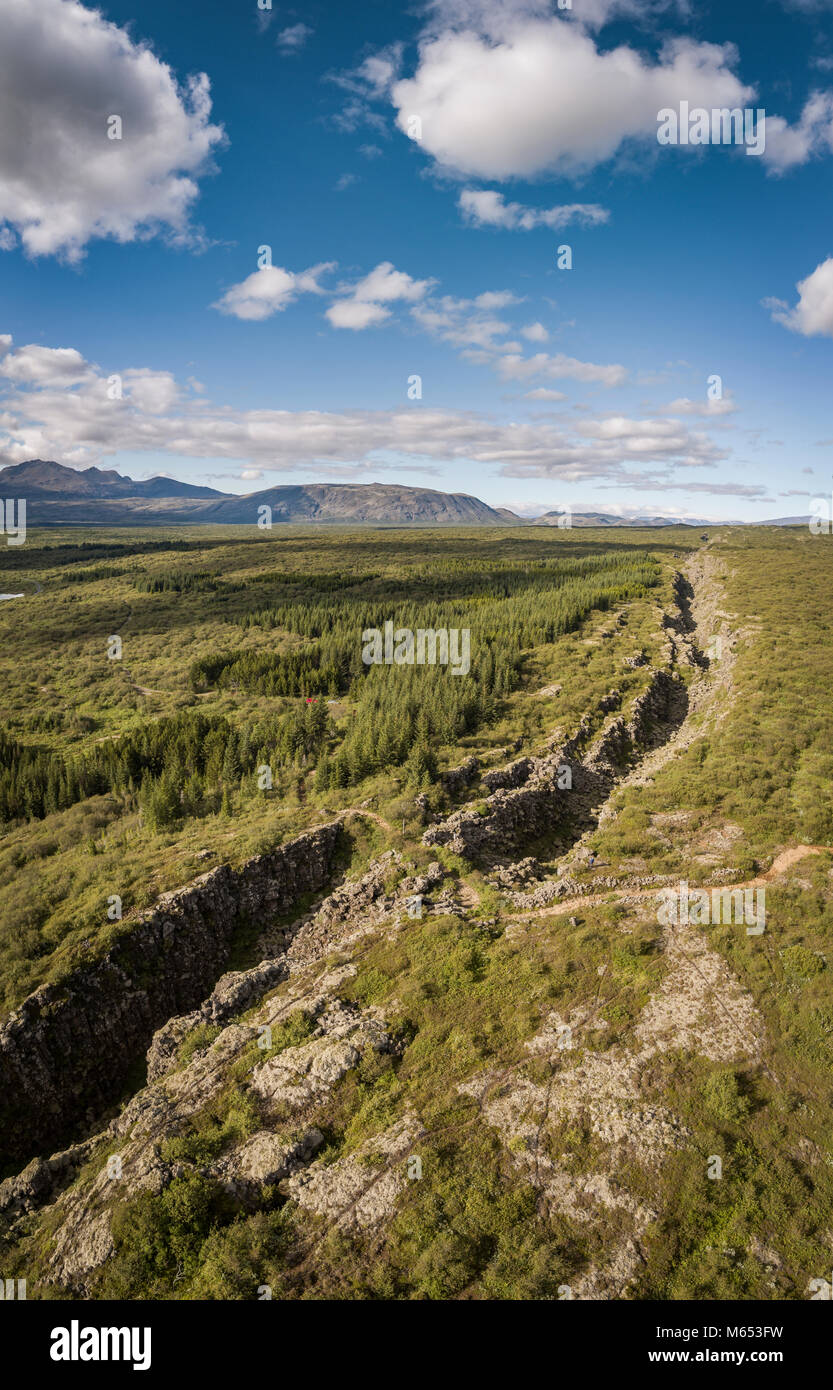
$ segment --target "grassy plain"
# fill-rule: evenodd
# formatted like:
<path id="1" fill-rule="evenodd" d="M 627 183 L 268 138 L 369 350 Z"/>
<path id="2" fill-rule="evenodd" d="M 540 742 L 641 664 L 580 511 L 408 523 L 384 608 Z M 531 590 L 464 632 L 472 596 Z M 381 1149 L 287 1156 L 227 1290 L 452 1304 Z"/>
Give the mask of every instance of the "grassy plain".
<path id="1" fill-rule="evenodd" d="M 257 746 L 259 724 L 276 776 L 266 795 L 243 766 L 204 770 L 201 796 L 157 827 L 141 777 L 42 816 L 8 822 L 0 846 L 0 969 L 7 1007 L 107 939 L 106 897 L 117 890 L 133 909 L 223 858 L 237 862 L 346 806 L 371 808 L 383 822 L 351 822 L 352 875 L 387 847 L 427 864 L 414 796 L 421 791 L 434 811 L 452 807 L 440 774 L 472 753 L 496 765 L 573 729 L 613 686 L 630 702 L 664 652 L 673 578 L 700 544 L 691 532 L 287 532 L 257 540 L 233 530 L 196 532 L 144 533 L 38 534 L 0 582 L 28 596 L 0 607 L 4 730 L 14 741 L 83 762 L 106 739 L 117 743 L 165 717 L 219 714 Z M 822 849 L 767 886 L 767 934 L 759 940 L 728 924 L 707 928 L 708 942 L 754 1005 L 762 1041 L 733 1064 L 685 1049 L 655 1051 L 645 1063 L 646 1096 L 683 1125 L 687 1138 L 653 1165 L 601 1143 L 588 1110 L 554 1124 L 547 1151 L 575 1174 L 612 1171 L 616 1187 L 653 1214 L 630 1298 L 805 1298 L 812 1277 L 829 1278 L 833 1235 L 833 791 L 832 541 L 797 530 L 732 530 L 712 534 L 716 619 L 734 632 L 732 683 L 714 690 L 721 717 L 692 713 L 695 736 L 649 780 L 614 791 L 615 813 L 586 842 L 598 855 L 595 873 L 745 881 L 769 868 L 778 850 L 807 843 Z M 468 914 L 433 915 L 372 939 L 350 958 L 357 968 L 341 995 L 383 1010 L 403 1044 L 398 1053 L 365 1061 L 335 1088 L 316 1118 L 333 1164 L 409 1112 L 421 1116 L 423 1180 L 405 1185 L 393 1222 L 371 1235 L 346 1234 L 268 1190 L 255 1213 L 234 1207 L 205 1175 L 208 1164 L 263 1123 L 246 1084 L 254 1054 L 219 1097 L 170 1140 L 168 1157 L 186 1170 L 162 1195 L 127 1202 L 115 1215 L 116 1252 L 95 1286 L 103 1297 L 248 1298 L 263 1283 L 285 1298 L 550 1298 L 610 1257 L 629 1229 L 624 1210 L 611 1205 L 584 1222 L 550 1207 L 508 1147 L 462 1086 L 484 1071 L 510 1080 L 531 1063 L 527 1044 L 551 1009 L 564 1018 L 595 1009 L 596 1025 L 581 1040 L 590 1055 L 628 1056 L 642 1017 L 671 970 L 655 913 L 623 904 L 615 895 L 526 921 L 468 865 L 438 851 L 480 896 Z M 363 756 L 353 726 L 382 707 L 353 661 L 367 614 L 471 627 L 473 655 L 496 647 L 503 678 L 494 686 L 494 664 L 472 666 L 473 706 L 461 732 L 449 703 L 447 727 L 419 728 L 419 701 L 393 667 L 379 669 L 397 723 L 412 721 L 411 742 L 381 768 Z M 189 672 L 218 652 L 306 652 L 325 644 L 340 673 L 321 737 L 292 749 L 281 731 L 311 697 L 233 688 L 195 689 Z M 34 1226 L 12 1259 L 32 1276 L 46 1269 L 49 1229 Z M 315 767 L 348 746 L 360 750 L 343 783 L 316 788 Z M 320 601 L 343 603 L 335 630 L 299 634 Z M 311 1026 L 297 1015 L 279 1047 L 301 1045 Z M 530 1073 L 546 1090 L 561 1064 L 542 1058 Z M 123 636 L 122 662 L 107 661 L 106 638 Z M 175 591 L 160 585 L 183 573 L 202 576 Z M 723 1163 L 720 1181 L 705 1177 L 714 1155 Z M 287 625 L 252 618 L 279 610 Z M 647 666 L 624 664 L 644 650 Z M 456 679 L 438 667 L 433 682 Z"/>

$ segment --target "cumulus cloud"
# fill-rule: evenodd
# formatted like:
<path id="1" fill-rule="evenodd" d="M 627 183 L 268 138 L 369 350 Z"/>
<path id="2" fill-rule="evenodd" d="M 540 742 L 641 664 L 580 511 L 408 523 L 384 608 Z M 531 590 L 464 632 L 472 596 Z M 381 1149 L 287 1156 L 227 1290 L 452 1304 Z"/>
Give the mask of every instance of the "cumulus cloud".
<path id="1" fill-rule="evenodd" d="M 284 309 L 303 292 L 321 295 L 324 291 L 318 282 L 320 276 L 335 269 L 335 261 L 318 264 L 297 274 L 276 266 L 261 267 L 243 281 L 229 288 L 220 299 L 211 306 L 222 313 L 246 320 L 261 321 Z"/>
<path id="2" fill-rule="evenodd" d="M 571 429 L 544 422 L 504 424 L 477 412 L 436 409 L 340 412 L 233 409 L 179 391 L 171 374 L 148 368 L 123 368 L 123 397 L 111 400 L 107 390 L 108 374 L 79 357 L 61 379 L 63 357 L 54 361 L 54 376 L 31 345 L 15 350 L 8 346 L 0 362 L 0 379 L 5 381 L 0 422 L 0 458 L 9 464 L 40 456 L 83 467 L 122 452 L 232 461 L 249 471 L 278 472 L 309 468 L 321 471 L 400 468 L 404 459 L 413 467 L 462 460 L 491 466 L 509 476 L 594 479 L 644 480 L 633 467 L 646 464 L 653 478 L 672 480 L 675 468 L 714 467 L 724 455 L 704 433 L 689 431 L 678 421 L 609 417 L 582 420 Z"/>
<path id="3" fill-rule="evenodd" d="M 359 280 L 331 289 L 319 283 L 321 277 L 336 268 L 336 262 L 323 262 L 299 273 L 272 266 L 257 270 L 240 283 L 230 287 L 212 307 L 241 319 L 264 320 L 283 310 L 302 293 L 330 296 L 326 317 L 334 328 L 358 331 L 387 322 L 392 316 L 391 304 L 410 305 L 412 319 L 421 329 L 462 349 L 483 351 L 482 362 L 489 362 L 497 352 L 522 352 L 520 342 L 498 342 L 510 331 L 510 324 L 498 316 L 501 311 L 523 301 L 510 290 L 486 291 L 471 299 L 459 299 L 449 295 L 430 299 L 429 294 L 435 283 L 434 279 L 417 279 L 385 260 Z M 542 324 L 534 323 L 521 330 L 531 341 L 544 341 L 548 335 Z"/>
<path id="4" fill-rule="evenodd" d="M 79 351 L 73 348 L 52 348 L 31 344 L 9 352 L 12 340 L 10 335 L 4 335 L 0 341 L 6 350 L 0 369 L 9 380 L 33 386 L 68 385 L 83 381 L 91 376 L 91 369 Z"/>
<path id="5" fill-rule="evenodd" d="M 58 254 L 73 262 L 81 258 L 89 241 L 103 237 L 126 243 L 164 232 L 182 243 L 194 237 L 189 218 L 198 190 L 197 177 L 209 169 L 211 152 L 223 141 L 222 128 L 210 122 L 211 105 L 208 76 L 199 73 L 180 85 L 169 67 L 119 27 L 74 0 L 3 0 L 0 54 L 0 247 L 8 250 L 18 236 L 29 256 Z M 115 115 L 122 121 L 121 139 L 108 139 L 108 120 Z"/>
<path id="6" fill-rule="evenodd" d="M 833 148 L 833 94 L 817 92 L 811 95 L 804 107 L 798 122 L 792 126 L 781 117 L 767 116 L 765 125 L 766 145 L 763 158 L 772 173 L 779 174 L 796 165 L 802 165 L 815 155 L 830 153 Z"/>
<path id="7" fill-rule="evenodd" d="M 459 193 L 458 205 L 466 220 L 477 227 L 490 226 L 507 229 L 529 230 L 542 226 L 557 230 L 575 223 L 585 226 L 592 226 L 607 222 L 610 215 L 608 210 L 597 204 L 573 204 L 557 206 L 547 209 L 534 209 L 515 202 L 506 203 L 501 193 L 493 190 L 477 190 L 468 188 Z"/>
<path id="8" fill-rule="evenodd" d="M 547 172 L 572 174 L 612 158 L 630 139 L 656 143 L 657 111 L 686 99 L 695 107 L 748 106 L 755 93 L 731 71 L 737 55 L 732 45 L 714 45 L 679 37 L 665 44 L 656 59 L 623 44 L 602 52 L 585 28 L 564 18 L 540 15 L 511 6 L 488 8 L 464 27 L 436 26 L 422 37 L 415 74 L 392 83 L 391 96 L 399 128 L 406 134 L 410 115 L 421 116 L 423 147 L 446 171 L 492 179 L 533 176 Z"/>
<path id="9" fill-rule="evenodd" d="M 800 296 L 798 302 L 792 309 L 782 300 L 770 298 L 763 301 L 764 307 L 770 309 L 773 320 L 804 336 L 833 336 L 833 257 L 829 257 L 817 266 L 811 274 L 796 285 Z"/>
<path id="10" fill-rule="evenodd" d="M 397 270 L 391 262 L 382 262 L 360 281 L 344 289 L 343 296 L 335 301 L 326 311 L 326 316 L 334 327 L 358 330 L 377 325 L 387 320 L 391 312 L 387 304 L 397 301 L 413 302 L 421 299 L 433 283 L 431 280 L 415 280 L 408 273 Z"/>

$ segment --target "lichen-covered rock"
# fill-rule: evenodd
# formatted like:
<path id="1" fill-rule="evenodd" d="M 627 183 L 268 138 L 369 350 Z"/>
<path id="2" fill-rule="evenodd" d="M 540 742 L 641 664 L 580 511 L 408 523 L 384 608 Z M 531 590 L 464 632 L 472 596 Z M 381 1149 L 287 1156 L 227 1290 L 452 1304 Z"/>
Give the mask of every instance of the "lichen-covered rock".
<path id="1" fill-rule="evenodd" d="M 386 1131 L 366 1141 L 353 1153 L 328 1165 L 317 1161 L 287 1181 L 287 1191 L 299 1205 L 324 1217 L 341 1229 L 372 1227 L 393 1216 L 397 1198 L 407 1180 L 405 1169 L 408 1155 L 424 1132 L 421 1125 L 411 1116 L 406 1116 Z"/>
<path id="2" fill-rule="evenodd" d="M 213 1166 L 212 1173 L 234 1194 L 244 1198 L 258 1195 L 263 1187 L 273 1185 L 288 1177 L 307 1162 L 324 1141 L 324 1136 L 318 1128 L 310 1127 L 300 1138 L 290 1141 L 269 1130 L 259 1131 Z"/>
<path id="3" fill-rule="evenodd" d="M 362 1012 L 356 1006 L 336 1000 L 320 1016 L 317 1025 L 319 1035 L 299 1046 L 286 1048 L 274 1057 L 268 1057 L 254 1072 L 250 1087 L 270 1108 L 287 1107 L 294 1112 L 320 1099 L 349 1071 L 356 1067 L 365 1053 L 393 1051 L 394 1042 L 378 1010 L 372 1008 Z"/>

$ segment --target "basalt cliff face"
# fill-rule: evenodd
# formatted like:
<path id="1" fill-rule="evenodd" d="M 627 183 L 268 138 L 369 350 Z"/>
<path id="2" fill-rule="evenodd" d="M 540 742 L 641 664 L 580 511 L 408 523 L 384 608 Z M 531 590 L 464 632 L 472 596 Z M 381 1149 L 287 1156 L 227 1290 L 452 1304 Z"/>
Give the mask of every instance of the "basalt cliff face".
<path id="1" fill-rule="evenodd" d="M 239 929 L 269 921 L 287 912 L 302 893 L 322 889 L 330 878 L 341 825 L 337 821 L 309 832 L 273 852 L 251 859 L 239 871 L 222 864 L 182 890 L 163 896 L 153 908 L 135 918 L 101 958 L 74 970 L 66 979 L 35 991 L 0 1029 L 0 1161 L 5 1167 L 69 1139 L 95 1124 L 123 1094 L 132 1069 L 145 1055 L 156 1030 L 170 1019 L 194 1009 L 212 989 L 228 961 L 232 944 Z"/>
<path id="2" fill-rule="evenodd" d="M 569 815 L 578 821 L 589 815 L 594 805 L 608 796 L 617 778 L 650 746 L 659 729 L 663 738 L 684 718 L 687 701 L 684 683 L 664 669 L 653 671 L 648 687 L 633 703 L 630 718 L 614 717 L 584 755 L 580 751 L 588 736 L 584 721 L 576 735 L 542 758 L 523 757 L 502 770 L 484 775 L 481 781 L 492 790 L 483 812 L 465 806 L 440 823 L 427 829 L 422 840 L 427 845 L 443 845 L 464 857 L 480 859 L 515 851 Z"/>

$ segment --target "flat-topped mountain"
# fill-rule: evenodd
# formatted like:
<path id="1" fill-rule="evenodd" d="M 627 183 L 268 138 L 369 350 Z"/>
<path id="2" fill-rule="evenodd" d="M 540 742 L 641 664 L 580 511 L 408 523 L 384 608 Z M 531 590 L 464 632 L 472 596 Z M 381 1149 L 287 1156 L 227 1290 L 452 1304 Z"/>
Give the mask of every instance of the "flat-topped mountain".
<path id="1" fill-rule="evenodd" d="M 272 507 L 273 521 L 371 524 L 494 525 L 506 524 L 504 516 L 474 496 L 392 484 L 371 483 L 367 484 L 339 484 L 281 485 L 243 497 L 228 498 L 205 510 L 200 519 L 204 521 L 243 522 L 257 520 L 257 508 L 265 504 Z"/>

